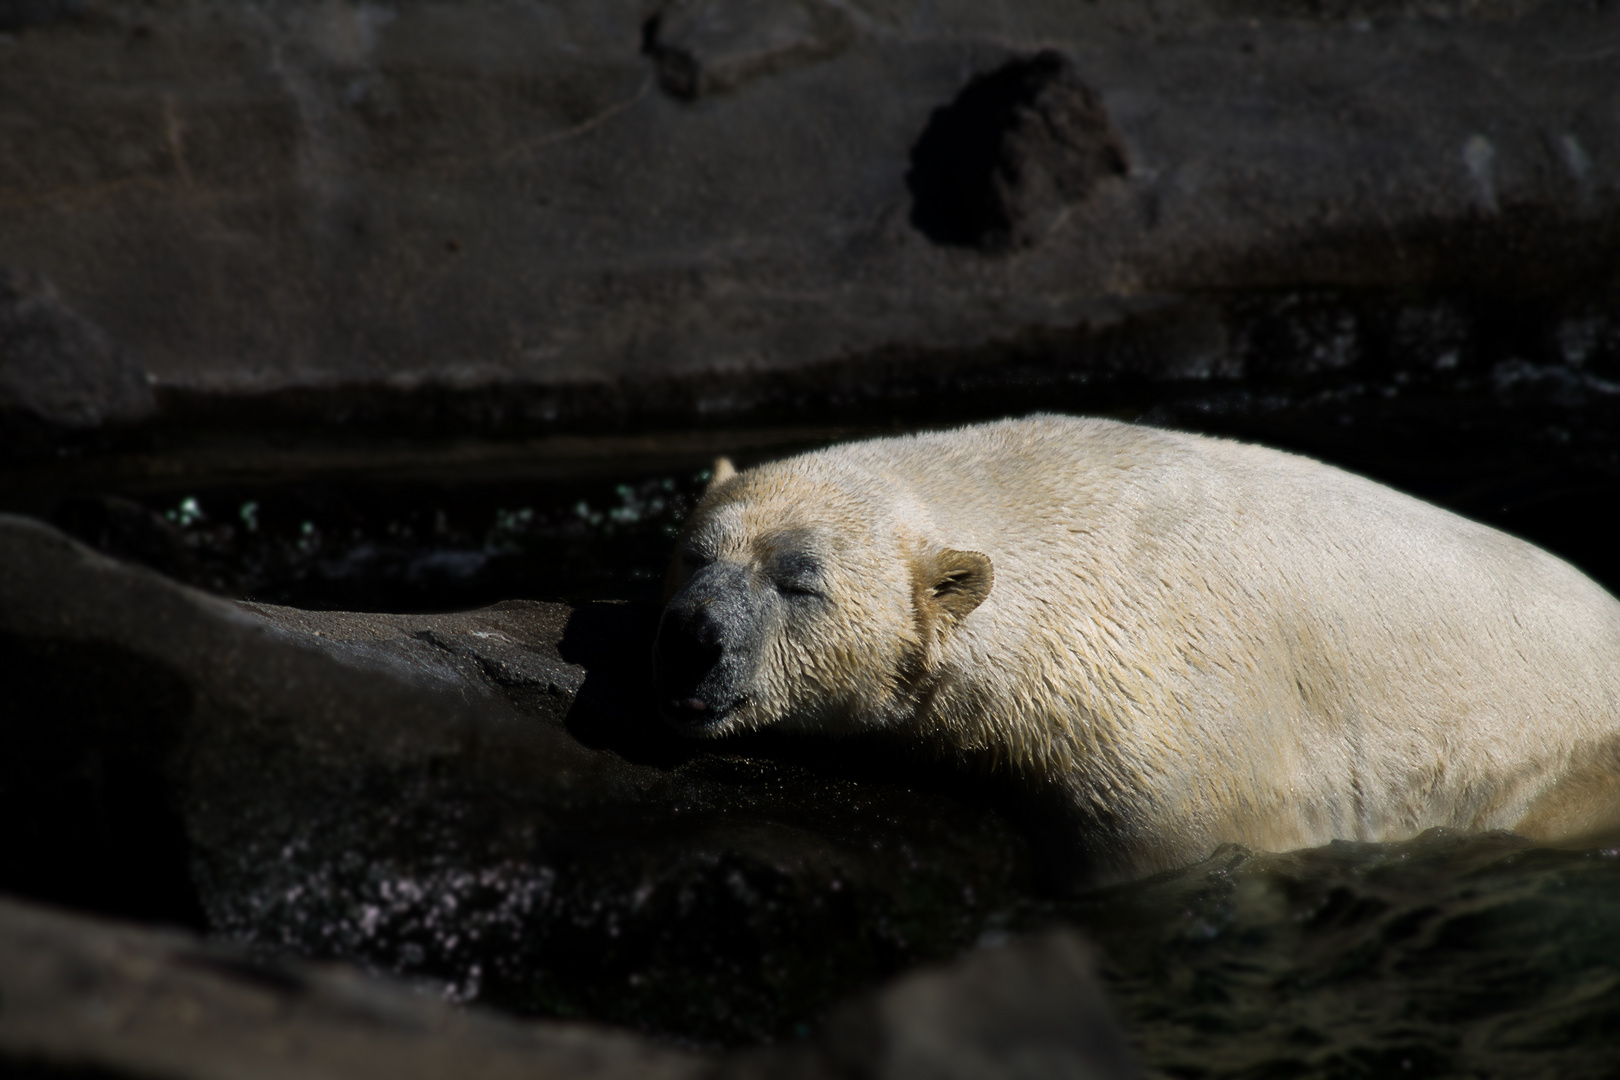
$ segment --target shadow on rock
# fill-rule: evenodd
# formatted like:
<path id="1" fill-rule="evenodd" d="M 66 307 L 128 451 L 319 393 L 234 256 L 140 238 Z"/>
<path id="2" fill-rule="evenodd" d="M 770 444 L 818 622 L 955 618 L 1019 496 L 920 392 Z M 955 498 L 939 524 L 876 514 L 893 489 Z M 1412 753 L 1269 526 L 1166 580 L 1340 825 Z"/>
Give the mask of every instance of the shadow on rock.
<path id="1" fill-rule="evenodd" d="M 0 889 L 78 908 L 200 928 L 205 922 L 187 866 L 188 845 L 167 772 L 194 703 L 191 688 L 175 669 L 115 645 L 0 634 L 0 820 L 3 824 L 5 857 L 0 860 Z"/>
<path id="2" fill-rule="evenodd" d="M 911 223 L 934 243 L 1002 252 L 1035 244 L 1071 204 L 1082 202 L 1103 179 L 1127 173 L 1126 150 L 1097 93 L 1080 79 L 1069 59 L 1049 49 L 977 77 L 948 105 L 935 110 L 912 150 L 906 182 L 913 199 Z"/>
<path id="3" fill-rule="evenodd" d="M 563 660 L 585 669 L 585 677 L 564 720 L 568 731 L 580 743 L 594 750 L 609 750 L 637 763 L 670 765 L 688 760 L 703 749 L 702 745 L 671 730 L 658 716 L 652 680 L 652 653 L 660 609 L 648 604 L 597 602 L 580 605 L 572 610 L 556 648 Z"/>

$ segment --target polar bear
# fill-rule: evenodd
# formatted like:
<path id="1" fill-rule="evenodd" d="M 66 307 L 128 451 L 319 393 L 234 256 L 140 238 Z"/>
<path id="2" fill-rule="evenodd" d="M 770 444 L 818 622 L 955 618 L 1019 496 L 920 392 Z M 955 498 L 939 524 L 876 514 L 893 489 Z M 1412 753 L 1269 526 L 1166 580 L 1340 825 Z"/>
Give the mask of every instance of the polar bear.
<path id="1" fill-rule="evenodd" d="M 1092 881 L 1116 880 L 1185 864 L 1228 842 L 1279 851 L 1342 839 L 1394 841 L 1435 826 L 1508 830 L 1551 842 L 1620 830 L 1620 603 L 1568 564 L 1524 542 L 1333 467 L 1260 446 L 1102 420 L 1045 416 L 837 446 L 737 473 L 723 461 L 678 541 L 654 655 L 663 713 L 686 733 L 711 736 L 769 727 L 828 733 L 898 731 L 955 757 L 1008 771 L 1030 787 L 1057 792 L 1082 833 Z"/>

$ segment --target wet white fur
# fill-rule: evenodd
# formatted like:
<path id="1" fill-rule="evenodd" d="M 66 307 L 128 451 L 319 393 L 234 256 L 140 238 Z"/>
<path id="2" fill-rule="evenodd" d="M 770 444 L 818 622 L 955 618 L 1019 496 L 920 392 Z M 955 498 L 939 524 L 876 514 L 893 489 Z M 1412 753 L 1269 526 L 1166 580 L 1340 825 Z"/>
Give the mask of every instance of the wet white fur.
<path id="1" fill-rule="evenodd" d="M 746 471 L 715 485 L 689 525 L 688 542 L 713 557 L 761 561 L 781 542 L 809 544 L 828 563 L 828 602 L 792 616 L 770 642 L 748 705 L 719 730 L 781 724 L 819 729 L 902 728 L 954 753 L 1000 764 L 1035 784 L 1056 785 L 1091 828 L 1102 877 L 1122 877 L 1197 860 L 1224 841 L 1277 851 L 1342 839 L 1395 840 L 1435 826 L 1514 829 L 1547 840 L 1589 835 L 1620 826 L 1620 603 L 1570 566 L 1533 546 L 1361 478 L 1304 458 L 1261 447 L 1093 419 L 1041 416 L 932 434 L 848 444 Z M 929 618 L 915 569 L 941 548 L 985 553 L 994 564 L 989 597 L 960 620 Z"/>

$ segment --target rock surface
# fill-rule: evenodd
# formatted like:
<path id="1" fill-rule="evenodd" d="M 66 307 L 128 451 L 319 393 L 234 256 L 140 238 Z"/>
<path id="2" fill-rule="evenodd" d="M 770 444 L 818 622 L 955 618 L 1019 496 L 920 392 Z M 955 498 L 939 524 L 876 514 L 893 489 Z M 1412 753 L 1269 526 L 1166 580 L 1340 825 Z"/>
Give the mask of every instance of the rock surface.
<path id="1" fill-rule="evenodd" d="M 1069 933 L 1056 933 L 970 957 L 957 964 L 908 976 L 879 993 L 842 1005 L 825 1036 L 774 1050 L 715 1057 L 674 1049 L 622 1032 L 578 1024 L 521 1022 L 446 1005 L 422 993 L 341 967 L 262 959 L 194 936 L 95 921 L 0 898 L 0 1070 L 10 1077 L 79 1075 L 200 1080 L 231 1077 L 401 1078 L 459 1076 L 487 1078 L 697 1078 L 957 1078 L 971 1080 L 1030 1077 L 1123 1078 L 1138 1074 L 1096 983 L 1089 952 Z"/>
<path id="2" fill-rule="evenodd" d="M 72 306 L 149 366 L 169 415 L 197 420 L 242 397 L 281 417 L 458 415 L 475 427 L 501 421 L 529 431 L 648 417 L 721 418 L 757 408 L 757 384 L 859 388 L 865 367 L 897 364 L 915 376 L 964 353 L 987 362 L 1022 348 L 1061 374 L 1100 333 L 1126 332 L 1158 373 L 1207 368 L 1240 344 L 1175 333 L 1212 293 L 1290 288 L 1477 290 L 1499 295 L 1611 286 L 1617 198 L 1620 10 L 1545 0 L 1387 0 L 1299 5 L 1260 0 L 927 2 L 916 0 L 505 0 L 151 5 L 124 0 L 12 5 L 0 49 L 0 248 L 9 262 L 50 276 Z M 938 118 L 971 114 L 975 92 L 1046 63 L 1057 56 L 1064 76 L 1026 87 L 940 148 Z M 972 176 L 938 221 L 915 183 L 941 155 L 967 154 Z"/>
<path id="3" fill-rule="evenodd" d="M 270 963 L 190 935 L 97 921 L 0 899 L 0 1070 L 9 1076 L 84 1076 L 205 1080 L 228 1077 L 429 1078 L 456 1076 L 488 1078 L 641 1078 L 670 1080 L 705 1075 L 710 1070 L 701 1056 L 647 1043 L 628 1034 L 578 1025 L 522 1023 L 451 1007 L 406 987 L 368 978 L 351 969 L 286 962 Z"/>
<path id="4" fill-rule="evenodd" d="M 912 224 L 936 243 L 976 247 L 991 252 L 1035 245 L 1107 178 L 1127 175 L 1126 151 L 1097 94 L 1083 82 L 1068 59 L 1051 49 L 1026 60 L 1015 60 L 971 82 L 949 106 L 936 110 L 911 153 L 912 166 L 906 177 L 913 201 Z"/>
<path id="5" fill-rule="evenodd" d="M 1094 976 L 1092 952 L 1070 931 L 1054 931 L 1025 942 L 981 951 L 947 967 L 912 973 L 877 993 L 837 1009 L 812 1052 L 766 1052 L 754 1066 L 774 1060 L 788 1066 L 807 1056 L 827 1063 L 829 1074 L 901 1080 L 928 1078 L 959 1080 L 1000 1077 L 1069 1078 L 1073 1080 L 1136 1075 L 1133 1057 L 1111 1019 L 1111 1010 Z M 763 1075 L 792 1074 L 767 1067 Z"/>
<path id="6" fill-rule="evenodd" d="M 271 953 L 340 958 L 436 986 L 449 996 L 533 1015 L 584 1016 L 717 1043 L 791 1035 L 841 996 L 920 962 L 955 955 L 1031 886 L 1030 845 L 1007 819 L 953 779 L 890 765 L 880 748 L 693 744 L 662 731 L 642 704 L 651 626 L 647 610 L 628 604 L 558 605 L 519 601 L 453 616 L 326 614 L 228 603 L 98 555 L 29 519 L 0 516 L 0 832 L 9 856 L 0 866 L 0 889 L 107 913 L 191 924 Z"/>
<path id="7" fill-rule="evenodd" d="M 0 270 L 0 421 L 12 425 L 29 421 L 73 429 L 93 428 L 108 424 L 125 424 L 149 418 L 156 408 L 145 370 L 101 330 L 75 314 L 63 302 L 50 282 L 37 275 L 13 270 Z"/>

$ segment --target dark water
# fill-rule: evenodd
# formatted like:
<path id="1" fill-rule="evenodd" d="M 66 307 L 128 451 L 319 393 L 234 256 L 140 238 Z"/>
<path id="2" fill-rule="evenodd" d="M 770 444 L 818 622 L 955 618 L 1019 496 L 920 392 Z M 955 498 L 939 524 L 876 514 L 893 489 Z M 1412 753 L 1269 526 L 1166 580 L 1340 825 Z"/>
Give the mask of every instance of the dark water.
<path id="1" fill-rule="evenodd" d="M 1196 866 L 1087 898 L 1060 913 L 1085 928 L 1105 952 L 1109 977 L 1132 1037 L 1153 1073 L 1177 1077 L 1612 1077 L 1620 1074 L 1620 847 L 1575 851 L 1540 849 L 1509 835 L 1463 837 L 1436 830 L 1406 843 L 1338 843 L 1311 851 L 1256 855 L 1229 849 Z"/>
<path id="2" fill-rule="evenodd" d="M 332 610 L 455 611 L 507 599 L 655 599 L 672 539 L 708 472 L 691 468 L 672 474 L 542 485 L 517 481 L 445 483 L 421 478 L 196 486 L 144 493 L 138 501 L 89 496 L 60 502 L 51 516 L 56 524 L 98 546 L 136 558 L 214 592 L 271 603 Z"/>
<path id="3" fill-rule="evenodd" d="M 39 514 L 87 543 L 217 593 L 266 602 L 333 610 L 454 611 L 511 598 L 656 600 L 673 537 L 707 481 L 708 467 L 683 454 L 660 466 L 639 458 L 620 473 L 559 479 L 544 457 L 481 476 L 477 466 L 449 477 L 433 471 L 364 475 L 258 476 L 221 482 L 208 476 L 122 488 L 93 480 L 67 486 L 67 493 L 29 491 L 23 506 L 0 505 Z M 1115 417 L 1269 443 L 1341 465 L 1531 540 L 1561 555 L 1613 590 L 1620 589 L 1620 562 L 1611 539 L 1620 523 L 1620 393 L 1581 416 L 1586 429 L 1571 433 L 1567 409 L 1538 424 L 1530 408 L 1504 415 L 1497 403 L 1455 394 L 1392 400 L 1365 386 L 1305 401 L 1233 391 L 1112 413 Z M 797 441 L 778 447 L 749 447 L 737 455 L 740 465 L 802 449 Z M 915 430 L 919 424 L 849 429 L 856 435 Z"/>

